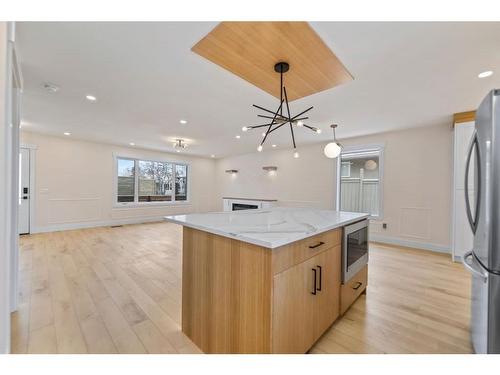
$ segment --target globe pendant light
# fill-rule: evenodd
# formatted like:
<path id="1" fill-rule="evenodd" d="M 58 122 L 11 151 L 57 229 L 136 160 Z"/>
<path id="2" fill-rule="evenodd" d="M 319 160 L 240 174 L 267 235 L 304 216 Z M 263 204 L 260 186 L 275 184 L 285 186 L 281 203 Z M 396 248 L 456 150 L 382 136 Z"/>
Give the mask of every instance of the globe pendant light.
<path id="1" fill-rule="evenodd" d="M 334 139 L 333 142 L 328 143 L 324 148 L 324 153 L 326 157 L 331 158 L 337 158 L 340 154 L 343 148 L 343 147 L 336 139 L 335 129 L 336 129 L 338 125 L 334 124 L 330 126 L 332 128 L 333 132 Z"/>

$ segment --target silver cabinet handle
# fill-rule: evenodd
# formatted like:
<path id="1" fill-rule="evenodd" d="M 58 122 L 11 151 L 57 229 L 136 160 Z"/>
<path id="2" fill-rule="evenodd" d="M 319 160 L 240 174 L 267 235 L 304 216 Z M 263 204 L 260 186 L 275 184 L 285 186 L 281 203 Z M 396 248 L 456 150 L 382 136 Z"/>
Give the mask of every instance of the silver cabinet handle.
<path id="1" fill-rule="evenodd" d="M 474 275 L 478 276 L 479 277 L 485 282 L 487 281 L 488 277 L 489 276 L 485 273 L 480 271 L 473 267 L 474 262 L 473 253 L 474 252 L 470 251 L 463 255 L 462 262 L 465 268 Z M 470 258 L 471 258 L 472 262 L 470 263 L 466 260 Z"/>

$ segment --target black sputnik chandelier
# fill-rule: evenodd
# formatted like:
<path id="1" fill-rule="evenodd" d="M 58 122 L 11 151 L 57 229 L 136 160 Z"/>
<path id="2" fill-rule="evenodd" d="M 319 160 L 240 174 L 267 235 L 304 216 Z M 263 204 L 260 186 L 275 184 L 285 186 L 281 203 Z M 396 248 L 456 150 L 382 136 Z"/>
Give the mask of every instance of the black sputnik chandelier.
<path id="1" fill-rule="evenodd" d="M 264 112 L 256 116 L 272 121 L 268 123 L 260 125 L 248 126 L 243 127 L 241 130 L 245 132 L 252 129 L 266 128 L 261 142 L 257 149 L 260 153 L 263 149 L 263 146 L 271 133 L 284 126 L 289 125 L 294 151 L 293 156 L 298 159 L 299 155 L 297 150 L 294 131 L 294 127 L 299 127 L 306 128 L 317 133 L 321 133 L 321 129 L 304 124 L 304 120 L 310 119 L 305 114 L 314 108 L 312 106 L 294 116 L 291 115 L 286 88 L 283 81 L 283 74 L 287 72 L 290 67 L 288 63 L 284 62 L 278 62 L 274 67 L 275 71 L 280 74 L 280 103 L 278 109 L 275 111 L 270 110 L 254 104 L 252 106 Z"/>

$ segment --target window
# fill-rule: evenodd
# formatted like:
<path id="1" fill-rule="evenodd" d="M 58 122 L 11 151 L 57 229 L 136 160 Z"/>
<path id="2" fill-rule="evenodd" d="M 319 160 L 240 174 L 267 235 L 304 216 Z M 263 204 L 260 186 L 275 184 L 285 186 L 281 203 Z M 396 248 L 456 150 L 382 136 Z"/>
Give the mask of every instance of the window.
<path id="1" fill-rule="evenodd" d="M 369 213 L 372 217 L 379 218 L 381 215 L 381 189 L 382 155 L 382 149 L 378 146 L 377 148 L 361 149 L 354 151 L 343 151 L 339 158 L 339 165 L 340 169 L 337 187 L 337 206 L 341 211 L 362 212 Z"/>
<path id="2" fill-rule="evenodd" d="M 146 161 L 138 161 L 139 169 L 138 189 L 139 191 L 139 202 L 171 201 L 172 201 L 172 189 L 173 165 L 169 163 Z"/>
<path id="3" fill-rule="evenodd" d="M 167 162 L 133 159 L 118 157 L 116 162 L 117 170 L 117 193 L 116 202 L 121 204 L 132 203 L 144 203 L 186 201 L 188 200 L 188 165 Z"/>
<path id="4" fill-rule="evenodd" d="M 341 177 L 350 177 L 350 170 L 351 162 L 349 161 L 345 162 L 341 162 Z"/>
<path id="5" fill-rule="evenodd" d="M 118 164 L 117 168 L 118 172 L 117 187 L 117 202 L 133 202 L 135 194 L 135 168 L 133 160 L 123 159 L 118 159 Z"/>
<path id="6" fill-rule="evenodd" d="M 176 170 L 175 191 L 175 199 L 179 201 L 183 201 L 187 200 L 187 166 L 185 165 L 177 165 L 175 166 Z"/>

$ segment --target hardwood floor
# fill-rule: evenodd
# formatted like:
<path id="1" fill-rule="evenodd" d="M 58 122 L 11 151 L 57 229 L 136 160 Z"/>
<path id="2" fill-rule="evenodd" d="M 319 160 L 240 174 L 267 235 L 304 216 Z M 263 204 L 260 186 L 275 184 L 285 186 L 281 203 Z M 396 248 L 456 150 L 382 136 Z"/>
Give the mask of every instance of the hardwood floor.
<path id="1" fill-rule="evenodd" d="M 182 227 L 168 223 L 153 223 L 112 228 L 108 227 L 21 236 L 19 310 L 12 315 L 12 353 L 200 353 L 198 349 L 180 330 L 181 308 L 181 255 Z M 416 250 L 371 244 L 368 292 L 360 297 L 346 314 L 335 323 L 311 349 L 312 353 L 471 353 L 469 337 L 469 276 L 460 264 L 451 263 L 449 256 Z"/>

